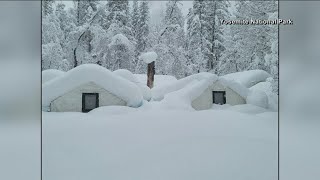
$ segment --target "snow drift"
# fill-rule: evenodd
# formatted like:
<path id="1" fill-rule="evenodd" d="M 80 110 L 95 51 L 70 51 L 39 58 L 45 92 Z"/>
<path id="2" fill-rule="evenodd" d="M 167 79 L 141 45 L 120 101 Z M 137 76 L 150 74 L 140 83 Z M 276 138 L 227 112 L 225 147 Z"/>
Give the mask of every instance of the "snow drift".
<path id="1" fill-rule="evenodd" d="M 113 72 L 113 73 L 136 84 L 139 88 L 142 94 L 143 94 L 143 98 L 148 101 L 150 101 L 152 97 L 151 95 L 151 91 L 149 87 L 148 86 L 144 84 L 139 82 L 137 78 L 135 77 L 133 73 L 132 74 L 129 70 L 123 69 L 119 69 L 114 71 Z"/>
<path id="2" fill-rule="evenodd" d="M 210 73 L 203 72 L 201 73 L 195 74 L 178 80 L 176 82 L 161 86 L 154 87 L 151 91 L 153 100 L 159 101 L 163 99 L 166 94 L 179 90 L 187 86 L 187 85 L 195 80 L 198 81 L 206 79 L 211 79 L 212 82 L 218 79 L 218 76 L 215 75 Z"/>
<path id="3" fill-rule="evenodd" d="M 177 81 L 177 78 L 173 77 L 175 76 L 167 75 L 155 75 L 154 78 L 154 87 L 159 86 L 161 86 L 172 83 Z M 147 74 L 134 74 L 134 75 L 137 79 L 140 82 L 138 83 L 145 84 L 146 86 L 147 82 Z"/>
<path id="4" fill-rule="evenodd" d="M 229 80 L 233 80 L 248 88 L 249 88 L 258 83 L 266 81 L 267 78 L 271 77 L 271 75 L 265 71 L 261 70 L 251 70 L 247 71 L 239 72 L 229 74 L 222 76 L 224 78 Z"/>
<path id="5" fill-rule="evenodd" d="M 43 71 L 42 72 L 42 84 L 55 78 L 64 74 L 66 72 L 60 71 L 62 70 L 52 69 L 48 69 Z"/>

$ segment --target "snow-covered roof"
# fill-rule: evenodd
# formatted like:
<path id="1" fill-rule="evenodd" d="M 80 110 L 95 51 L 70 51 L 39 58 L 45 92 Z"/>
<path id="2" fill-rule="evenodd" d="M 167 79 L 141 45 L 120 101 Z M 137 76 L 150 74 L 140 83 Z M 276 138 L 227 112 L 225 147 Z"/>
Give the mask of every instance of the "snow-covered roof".
<path id="1" fill-rule="evenodd" d="M 144 83 L 139 82 L 137 77 L 132 73 L 128 70 L 124 69 L 119 69 L 112 72 L 117 75 L 134 83 L 138 86 L 140 90 L 143 95 L 143 98 L 148 101 L 151 100 L 151 91 L 149 87 Z"/>
<path id="2" fill-rule="evenodd" d="M 220 83 L 226 87 L 230 88 L 231 89 L 245 99 L 246 99 L 250 91 L 250 90 L 241 84 L 233 80 L 227 79 L 223 77 L 219 77 L 219 79 L 218 79 Z"/>
<path id="3" fill-rule="evenodd" d="M 127 102 L 127 105 L 133 107 L 137 107 L 141 105 L 143 100 L 142 94 L 137 85 L 127 80 L 116 75 L 107 69 L 101 66 L 94 64 L 85 64 L 77 67 L 67 72 L 63 75 L 56 78 L 43 84 L 42 89 L 43 96 L 42 101 L 42 106 L 49 106 L 51 102 L 60 96 L 70 91 L 79 86 L 89 82 L 93 82 Z"/>
<path id="4" fill-rule="evenodd" d="M 185 87 L 180 89 L 176 91 L 171 92 L 165 95 L 165 97 L 163 101 L 161 101 L 161 105 L 166 108 L 170 109 L 170 110 L 180 108 L 188 110 L 189 109 L 193 109 L 191 105 L 192 101 L 201 95 L 212 83 L 213 77 L 211 78 L 199 80 L 191 80 Z"/>
<path id="5" fill-rule="evenodd" d="M 250 91 L 250 90 L 239 83 L 233 80 L 227 79 L 223 77 L 219 77 L 214 74 L 205 72 L 195 74 L 181 79 L 169 84 L 167 84 L 163 86 L 156 87 L 151 90 L 152 92 L 152 98 L 157 101 L 159 101 L 163 99 L 167 94 L 172 94 L 172 92 L 181 91 L 185 93 L 189 94 L 190 97 L 196 97 L 196 95 L 200 95 L 204 90 L 208 88 L 208 86 L 215 82 L 219 81 L 222 85 L 231 89 L 237 93 L 242 97 L 246 99 Z M 190 90 L 181 90 L 186 88 Z M 191 87 L 193 88 L 187 88 L 187 86 Z M 196 91 L 198 92 L 193 92 Z"/>
<path id="6" fill-rule="evenodd" d="M 251 70 L 247 71 L 239 72 L 228 74 L 222 77 L 229 80 L 233 80 L 248 88 L 249 88 L 260 82 L 262 82 L 266 81 L 267 78 L 271 77 L 271 75 L 265 71 L 261 70 Z"/>
<path id="7" fill-rule="evenodd" d="M 44 83 L 53 79 L 64 74 L 66 72 L 64 72 L 60 70 L 52 69 L 49 69 L 42 71 L 42 83 Z"/>
<path id="8" fill-rule="evenodd" d="M 119 76 L 128 80 L 132 82 L 137 83 L 139 82 L 137 78 L 135 77 L 133 73 L 128 70 L 124 69 L 119 69 L 112 72 Z"/>
<path id="9" fill-rule="evenodd" d="M 148 64 L 154 61 L 156 61 L 156 60 L 158 56 L 155 52 L 145 52 L 147 53 L 142 53 L 139 57 L 139 59 L 143 60 L 144 62 Z"/>
<path id="10" fill-rule="evenodd" d="M 202 72 L 202 73 L 195 74 L 178 80 L 175 82 L 161 86 L 154 87 L 151 91 L 152 91 L 152 96 L 154 100 L 158 101 L 163 99 L 165 95 L 172 92 L 177 91 L 185 87 L 189 84 L 194 81 L 199 81 L 204 79 L 208 79 L 213 82 L 217 80 L 218 78 L 219 77 L 211 73 Z"/>
<path id="11" fill-rule="evenodd" d="M 163 85 L 172 83 L 177 81 L 176 77 L 169 75 L 154 75 L 154 87 L 159 86 L 163 86 Z M 137 79 L 140 82 L 138 83 L 147 84 L 147 74 L 134 74 L 134 75 Z"/>

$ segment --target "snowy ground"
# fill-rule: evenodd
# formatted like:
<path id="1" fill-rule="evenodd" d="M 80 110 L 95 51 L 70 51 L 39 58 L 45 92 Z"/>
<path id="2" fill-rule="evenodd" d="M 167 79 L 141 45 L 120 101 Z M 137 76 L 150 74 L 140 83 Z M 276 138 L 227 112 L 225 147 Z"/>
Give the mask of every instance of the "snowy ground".
<path id="1" fill-rule="evenodd" d="M 190 180 L 198 179 L 241 180 L 277 180 L 277 127 L 278 117 L 277 112 L 270 112 L 252 105 L 228 106 L 214 106 L 211 110 L 201 111 L 171 110 L 160 108 L 161 102 L 147 102 L 141 107 L 136 109 L 127 107 L 101 107 L 86 114 L 80 113 L 51 113 L 43 112 L 43 178 L 47 180 L 96 180 L 100 179 L 117 180 Z"/>

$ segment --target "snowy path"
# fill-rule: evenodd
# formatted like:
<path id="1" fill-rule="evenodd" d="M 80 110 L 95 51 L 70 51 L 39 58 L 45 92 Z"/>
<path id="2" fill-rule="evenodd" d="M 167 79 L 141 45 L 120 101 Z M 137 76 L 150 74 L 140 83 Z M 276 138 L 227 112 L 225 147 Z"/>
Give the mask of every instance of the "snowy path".
<path id="1" fill-rule="evenodd" d="M 75 113 L 43 113 L 43 176 L 45 180 L 106 180 L 198 180 L 273 180 L 277 179 L 277 113 L 268 112 L 255 115 L 223 110 L 211 110 L 194 112 L 186 111 L 164 111 L 151 108 L 136 109 L 125 107 L 107 107 L 87 114 Z"/>

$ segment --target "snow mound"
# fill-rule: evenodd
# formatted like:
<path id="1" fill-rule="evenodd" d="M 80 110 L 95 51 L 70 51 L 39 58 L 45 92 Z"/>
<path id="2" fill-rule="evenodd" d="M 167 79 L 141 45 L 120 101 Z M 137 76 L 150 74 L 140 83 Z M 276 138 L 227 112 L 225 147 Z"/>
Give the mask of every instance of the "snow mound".
<path id="1" fill-rule="evenodd" d="M 199 81 L 197 80 L 193 80 L 186 85 L 187 86 L 181 89 L 167 94 L 164 99 L 161 103 L 162 106 L 167 108 L 170 110 L 180 109 L 189 110 L 194 110 L 191 105 L 192 101 L 198 97 L 207 89 L 209 85 L 213 83 L 213 79 L 207 78 L 209 79 L 204 79 Z"/>
<path id="2" fill-rule="evenodd" d="M 113 36 L 111 40 L 111 44 L 110 42 L 109 46 L 124 45 L 131 47 L 130 46 L 132 45 L 128 38 L 124 35 L 122 34 L 118 34 L 114 36 Z"/>
<path id="3" fill-rule="evenodd" d="M 155 75 L 154 78 L 154 87 L 159 86 L 161 86 L 172 83 L 177 81 L 177 80 L 174 76 L 168 75 Z M 144 84 L 146 85 L 147 83 L 147 75 L 145 74 L 134 74 L 134 75 L 137 79 L 139 83 Z"/>
<path id="4" fill-rule="evenodd" d="M 128 70 L 124 69 L 119 69 L 114 71 L 113 72 L 113 73 L 132 82 L 137 83 L 138 83 L 138 79 L 134 76 L 135 75 Z"/>
<path id="5" fill-rule="evenodd" d="M 261 82 L 255 85 L 250 88 L 251 91 L 261 91 L 265 92 L 268 97 L 268 109 L 272 110 L 273 111 L 277 111 L 278 109 L 278 95 L 274 93 L 273 94 L 272 83 L 268 81 L 266 82 Z"/>
<path id="6" fill-rule="evenodd" d="M 87 113 L 89 114 L 93 114 L 97 116 L 99 116 L 122 115 L 128 114 L 132 112 L 136 112 L 137 110 L 137 108 L 133 108 L 125 106 L 102 106 L 104 107 L 99 107 L 94 109 Z"/>
<path id="7" fill-rule="evenodd" d="M 42 72 L 42 84 L 55 78 L 64 74 L 66 72 L 60 71 L 62 70 L 52 69 L 48 69 L 43 71 Z"/>
<path id="8" fill-rule="evenodd" d="M 223 76 L 223 78 L 230 80 L 233 80 L 239 83 L 248 88 L 249 88 L 257 84 L 257 83 L 266 81 L 267 78 L 271 77 L 271 75 L 265 71 L 261 70 L 251 70 L 247 71 L 239 72 L 228 74 Z"/>
<path id="9" fill-rule="evenodd" d="M 152 97 L 151 95 L 151 91 L 149 87 L 144 84 L 140 83 L 136 77 L 135 75 L 128 70 L 124 69 L 119 69 L 112 72 L 117 75 L 134 83 L 137 84 L 138 87 L 143 95 L 143 97 L 145 100 L 150 101 Z"/>
<path id="10" fill-rule="evenodd" d="M 257 106 L 250 104 L 240 104 L 242 105 L 237 105 L 228 107 L 227 110 L 241 112 L 241 113 L 250 114 L 259 114 L 267 112 L 270 112 L 267 109 Z"/>
<path id="11" fill-rule="evenodd" d="M 254 105 L 267 109 L 268 107 L 268 97 L 265 92 L 257 90 L 253 91 L 250 91 L 250 92 L 247 97 L 246 100 L 248 104 L 250 104 Z"/>
<path id="12" fill-rule="evenodd" d="M 143 54 L 139 56 L 139 59 L 143 60 L 144 62 L 148 64 L 152 62 L 156 61 L 156 60 L 158 56 L 155 52 L 148 52 L 146 53 L 141 53 Z"/>
<path id="13" fill-rule="evenodd" d="M 143 97 L 141 92 L 137 85 L 127 80 L 116 75 L 107 69 L 101 66 L 94 64 L 85 64 L 77 67 L 67 72 L 63 75 L 56 78 L 48 82 L 43 84 L 42 89 L 43 94 L 42 99 L 42 106 L 48 107 L 52 101 L 67 92 L 68 92 L 81 85 L 89 82 L 93 82 L 110 92 L 116 95 L 125 101 L 126 101 L 128 106 L 135 107 L 139 107 L 143 101 Z"/>
<path id="14" fill-rule="evenodd" d="M 219 77 L 219 82 L 226 87 L 228 87 L 237 93 L 242 97 L 246 99 L 249 93 L 249 89 L 245 87 L 239 83 L 233 80 L 229 80 L 223 77 Z"/>
<path id="15" fill-rule="evenodd" d="M 176 82 L 161 86 L 154 87 L 151 91 L 153 100 L 158 101 L 162 100 L 166 94 L 176 91 L 177 91 L 185 87 L 190 83 L 196 80 L 196 81 L 200 81 L 206 79 L 210 79 L 212 83 L 218 79 L 218 76 L 215 75 L 210 73 L 203 72 L 201 73 L 196 74 L 177 80 Z"/>
<path id="16" fill-rule="evenodd" d="M 137 84 L 140 90 L 143 95 L 143 98 L 148 101 L 150 101 L 152 98 L 151 90 L 147 85 L 141 84 Z"/>

